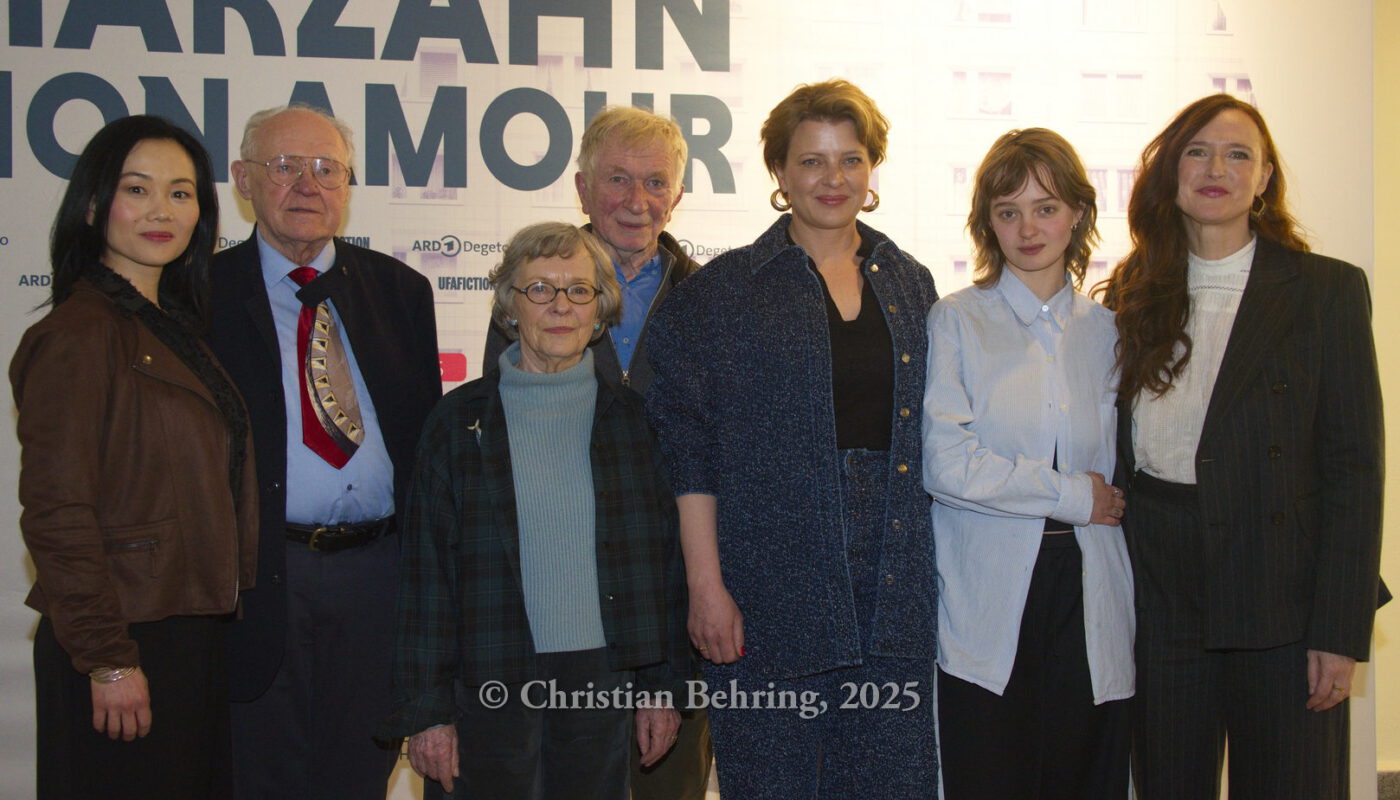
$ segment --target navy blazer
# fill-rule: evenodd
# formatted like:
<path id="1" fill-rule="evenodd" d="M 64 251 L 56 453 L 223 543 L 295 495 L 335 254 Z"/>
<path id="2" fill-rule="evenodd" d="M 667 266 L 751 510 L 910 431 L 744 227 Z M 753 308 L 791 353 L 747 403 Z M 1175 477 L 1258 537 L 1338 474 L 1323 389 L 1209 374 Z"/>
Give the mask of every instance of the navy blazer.
<path id="1" fill-rule="evenodd" d="M 1209 649 L 1266 648 L 1301 641 L 1305 647 L 1367 660 L 1377 600 L 1383 488 L 1383 433 L 1380 389 L 1370 321 L 1370 299 L 1364 272 L 1342 261 L 1292 250 L 1260 236 L 1251 270 L 1213 389 L 1196 454 L 1199 513 L 1206 545 L 1200 563 L 1204 571 L 1205 647 Z M 1119 463 L 1130 487 L 1135 466 L 1130 408 L 1122 407 L 1119 416 Z M 1131 553 L 1134 544 L 1131 505 L 1123 526 Z"/>
<path id="2" fill-rule="evenodd" d="M 229 630 L 229 682 L 233 700 L 252 700 L 268 688 L 283 659 L 287 605 L 285 578 L 285 530 L 286 422 L 279 347 L 254 231 L 245 242 L 215 255 L 211 275 L 210 345 L 244 397 L 252 424 L 260 498 L 258 586 L 243 594 L 243 615 Z M 415 448 L 424 420 L 442 394 L 432 290 L 429 280 L 392 257 L 335 239 L 336 257 L 332 268 L 300 290 L 311 299 L 330 298 L 335 305 L 374 406 L 394 470 L 395 508 L 404 508 Z"/>

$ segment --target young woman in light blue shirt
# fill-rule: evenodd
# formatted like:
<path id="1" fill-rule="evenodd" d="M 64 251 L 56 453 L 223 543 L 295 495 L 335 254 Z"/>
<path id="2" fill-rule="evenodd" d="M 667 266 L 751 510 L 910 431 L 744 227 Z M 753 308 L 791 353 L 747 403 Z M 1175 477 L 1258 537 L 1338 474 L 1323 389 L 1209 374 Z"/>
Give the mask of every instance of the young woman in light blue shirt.
<path id="1" fill-rule="evenodd" d="M 946 800 L 1071 798 L 1085 800 L 1127 797 L 1128 723 L 1125 699 L 1133 695 L 1133 587 L 1128 557 L 1119 525 L 1125 506 L 1121 491 L 1109 484 L 1115 462 L 1115 331 L 1111 313 L 1078 291 L 1096 236 L 1095 192 L 1071 144 L 1052 131 L 1035 128 L 1009 132 L 996 142 L 978 169 L 968 225 L 978 253 L 975 285 L 939 300 L 929 315 L 928 373 L 923 416 L 923 485 L 935 499 L 932 510 L 939 580 L 938 685 L 941 759 Z"/>

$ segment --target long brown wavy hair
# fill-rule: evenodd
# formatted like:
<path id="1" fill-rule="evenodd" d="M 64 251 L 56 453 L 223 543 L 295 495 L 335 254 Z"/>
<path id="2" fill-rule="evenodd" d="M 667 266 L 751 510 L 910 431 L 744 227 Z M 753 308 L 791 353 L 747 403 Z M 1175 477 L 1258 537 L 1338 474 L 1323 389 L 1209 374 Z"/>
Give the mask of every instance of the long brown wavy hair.
<path id="1" fill-rule="evenodd" d="M 1107 279 L 1096 287 L 1106 306 L 1116 312 L 1118 342 L 1119 395 L 1133 401 L 1143 389 L 1159 396 L 1167 391 L 1191 358 L 1192 342 L 1186 330 L 1190 307 L 1187 280 L 1188 246 L 1183 215 L 1177 205 L 1178 167 L 1183 151 L 1201 129 L 1225 110 L 1236 109 L 1252 119 L 1260 132 L 1263 163 L 1275 166 L 1263 195 L 1263 210 L 1250 215 L 1249 224 L 1253 233 L 1297 250 L 1309 250 L 1298 223 L 1287 210 L 1284 172 L 1273 141 L 1261 114 L 1251 105 L 1224 93 L 1201 98 L 1183 109 L 1160 134 L 1147 145 L 1141 157 L 1138 176 L 1129 201 L 1128 220 L 1132 249 Z M 1184 345 L 1181 358 L 1173 360 L 1177 343 Z"/>

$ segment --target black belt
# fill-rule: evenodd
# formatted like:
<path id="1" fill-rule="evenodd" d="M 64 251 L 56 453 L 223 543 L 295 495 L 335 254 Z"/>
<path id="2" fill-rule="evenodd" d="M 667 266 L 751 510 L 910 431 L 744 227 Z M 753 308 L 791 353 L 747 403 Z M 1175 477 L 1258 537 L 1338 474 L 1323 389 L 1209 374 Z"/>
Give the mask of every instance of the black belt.
<path id="1" fill-rule="evenodd" d="M 360 547 L 393 532 L 395 527 L 395 516 L 390 516 L 377 520 L 360 523 L 325 526 L 286 524 L 285 529 L 286 538 L 291 541 L 308 545 L 310 550 L 322 552 L 332 552 Z"/>
<path id="2" fill-rule="evenodd" d="M 1181 484 L 1167 481 L 1138 469 L 1130 478 L 1130 489 L 1134 492 L 1153 497 L 1163 501 L 1195 507 L 1199 501 L 1197 484 Z"/>

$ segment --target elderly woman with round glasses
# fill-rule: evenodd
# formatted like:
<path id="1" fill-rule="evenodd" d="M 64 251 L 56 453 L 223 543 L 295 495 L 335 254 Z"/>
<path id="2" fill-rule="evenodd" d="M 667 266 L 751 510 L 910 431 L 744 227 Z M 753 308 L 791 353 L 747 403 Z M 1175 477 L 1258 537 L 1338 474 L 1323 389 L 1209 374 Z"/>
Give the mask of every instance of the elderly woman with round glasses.
<path id="1" fill-rule="evenodd" d="M 656 762 L 673 744 L 680 717 L 670 705 L 690 673 L 675 503 L 644 415 L 640 396 L 596 373 L 588 344 L 620 316 L 620 292 L 609 260 L 594 236 L 566 223 L 540 223 L 517 232 L 490 278 L 494 287 L 493 316 L 517 340 L 482 377 L 446 395 L 425 424 L 405 520 L 394 705 L 385 735 L 410 735 L 409 759 L 428 779 L 425 796 L 627 798 L 632 722 L 644 766 Z"/>

